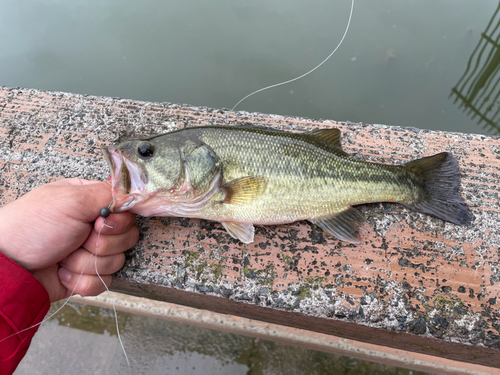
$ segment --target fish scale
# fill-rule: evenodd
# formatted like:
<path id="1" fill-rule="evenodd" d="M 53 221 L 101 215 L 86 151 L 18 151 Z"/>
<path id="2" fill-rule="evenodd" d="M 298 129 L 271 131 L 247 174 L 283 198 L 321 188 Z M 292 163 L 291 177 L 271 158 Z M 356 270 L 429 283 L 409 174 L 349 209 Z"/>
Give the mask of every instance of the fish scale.
<path id="1" fill-rule="evenodd" d="M 458 224 L 470 224 L 471 217 L 468 207 L 460 195 L 460 171 L 453 155 L 445 152 L 401 165 L 387 165 L 358 160 L 348 156 L 341 148 L 339 130 L 334 128 L 316 130 L 304 133 L 294 133 L 250 126 L 208 126 L 188 128 L 147 138 L 129 140 L 103 149 L 111 170 L 113 201 L 111 206 L 114 212 L 130 211 L 145 216 L 181 216 L 201 218 L 221 222 L 231 235 L 246 243 L 253 242 L 254 225 L 282 224 L 302 220 L 309 220 L 340 239 L 354 243 L 360 242 L 359 229 L 364 219 L 352 205 L 387 201 L 401 203 L 412 209 Z"/>
<path id="2" fill-rule="evenodd" d="M 281 137 L 279 132 L 260 131 L 230 134 L 226 129 L 208 129 L 202 128 L 200 138 L 212 147 L 223 163 L 226 159 L 231 160 L 242 168 L 234 168 L 223 172 L 224 183 L 245 176 L 264 176 L 269 179 L 266 189 L 258 200 L 249 202 L 244 206 L 239 207 L 224 205 L 215 205 L 207 208 L 206 215 L 210 217 L 217 217 L 220 222 L 232 217 L 243 222 L 251 222 L 257 224 L 279 224 L 308 219 L 315 219 L 331 215 L 345 210 L 349 205 L 387 200 L 393 197 L 397 201 L 410 199 L 414 188 L 410 185 L 400 185 L 405 170 L 388 166 L 373 168 L 374 164 L 336 155 L 337 150 L 331 148 L 333 152 L 327 152 L 313 144 L 302 141 L 302 137 Z M 385 189 L 390 184 L 397 184 L 392 190 Z M 382 184 L 372 182 L 376 179 Z"/>

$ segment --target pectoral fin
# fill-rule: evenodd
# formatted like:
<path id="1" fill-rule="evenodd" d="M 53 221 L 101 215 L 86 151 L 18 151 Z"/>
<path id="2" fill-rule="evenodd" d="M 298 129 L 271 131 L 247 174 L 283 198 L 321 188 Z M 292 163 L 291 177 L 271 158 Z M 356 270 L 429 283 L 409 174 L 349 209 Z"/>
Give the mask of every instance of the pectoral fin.
<path id="1" fill-rule="evenodd" d="M 359 228 L 365 220 L 362 214 L 357 210 L 351 207 L 346 210 L 333 216 L 317 220 L 311 220 L 311 222 L 317 225 L 325 231 L 331 234 L 341 240 L 352 243 L 360 243 L 361 239 L 359 235 Z"/>
<path id="2" fill-rule="evenodd" d="M 228 233 L 233 237 L 237 239 L 246 244 L 254 242 L 254 228 L 253 224 L 238 223 L 230 222 L 222 222 L 222 224 Z"/>
<path id="3" fill-rule="evenodd" d="M 268 179 L 262 176 L 246 176 L 231 181 L 223 185 L 221 188 L 225 193 L 225 198 L 223 202 L 231 204 L 240 205 L 246 204 L 256 199 L 258 199 L 266 188 Z"/>

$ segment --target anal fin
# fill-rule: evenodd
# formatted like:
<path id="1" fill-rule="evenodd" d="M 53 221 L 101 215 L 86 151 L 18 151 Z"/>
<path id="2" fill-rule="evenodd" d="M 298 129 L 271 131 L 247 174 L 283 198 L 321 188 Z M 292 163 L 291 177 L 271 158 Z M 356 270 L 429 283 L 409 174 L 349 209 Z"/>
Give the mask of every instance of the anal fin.
<path id="1" fill-rule="evenodd" d="M 254 228 L 253 224 L 229 222 L 223 222 L 221 223 L 229 234 L 234 238 L 238 239 L 242 242 L 247 244 L 254 242 Z"/>
<path id="2" fill-rule="evenodd" d="M 365 220 L 362 214 L 357 210 L 351 207 L 344 211 L 329 217 L 317 220 L 309 220 L 313 223 L 319 226 L 320 228 L 336 237 L 340 240 L 356 244 L 361 242 L 361 239 L 359 235 L 359 228 Z"/>

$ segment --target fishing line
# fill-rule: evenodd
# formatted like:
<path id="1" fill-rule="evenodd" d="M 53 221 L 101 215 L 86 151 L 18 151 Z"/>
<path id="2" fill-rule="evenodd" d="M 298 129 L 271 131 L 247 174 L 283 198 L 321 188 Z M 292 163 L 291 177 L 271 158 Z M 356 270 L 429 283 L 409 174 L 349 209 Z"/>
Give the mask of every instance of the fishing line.
<path id="1" fill-rule="evenodd" d="M 113 228 L 107 224 L 106 219 L 111 213 L 110 209 L 111 204 L 106 208 L 101 208 L 99 215 L 105 219 L 102 225 L 99 230 L 98 235 L 96 242 L 96 251 L 91 255 L 95 255 L 94 259 L 94 263 L 95 271 L 98 277 L 106 289 L 113 308 L 115 319 L 117 334 L 121 347 L 123 353 L 127 362 L 129 369 L 131 368 L 128 356 L 124 347 L 124 345 L 120 334 L 118 318 L 116 308 L 112 297 L 109 289 L 99 273 L 97 267 L 97 255 L 99 243 L 101 232 L 104 227 Z M 184 250 L 198 245 L 196 244 L 183 249 Z M 175 251 L 180 249 L 173 249 L 170 251 Z M 62 308 L 61 307 L 58 311 Z"/>
<path id="2" fill-rule="evenodd" d="M 242 102 L 253 95 L 266 90 L 287 84 L 298 80 L 312 73 L 319 68 L 331 58 L 331 57 L 337 50 L 343 42 L 350 26 L 351 21 L 353 12 L 354 0 L 352 0 L 350 12 L 347 25 L 343 35 L 340 41 L 334 50 L 320 63 L 312 69 L 305 73 L 299 76 L 292 79 L 275 84 L 259 89 L 249 94 L 244 97 L 233 106 L 232 111 L 234 111 L 237 106 Z"/>
<path id="3" fill-rule="evenodd" d="M 127 362 L 128 367 L 130 368 L 130 364 L 120 333 L 117 312 L 109 289 L 99 273 L 97 267 L 97 254 L 100 236 L 101 236 L 101 232 L 104 227 L 105 226 L 112 229 L 113 227 L 109 226 L 106 222 L 106 217 L 110 214 L 109 208 L 103 208 L 100 212 L 100 216 L 104 217 L 104 222 L 100 228 L 96 242 L 96 249 L 94 255 L 95 255 L 94 259 L 95 271 L 98 277 L 106 289 L 113 308 L 115 319 L 117 334 L 123 353 Z"/>

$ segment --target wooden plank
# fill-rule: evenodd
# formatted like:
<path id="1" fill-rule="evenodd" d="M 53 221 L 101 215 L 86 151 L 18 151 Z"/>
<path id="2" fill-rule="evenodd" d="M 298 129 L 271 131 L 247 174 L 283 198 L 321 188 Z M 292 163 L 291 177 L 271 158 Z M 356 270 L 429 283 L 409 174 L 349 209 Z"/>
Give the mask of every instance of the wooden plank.
<path id="1" fill-rule="evenodd" d="M 459 227 L 406 209 L 396 204 L 378 204 L 359 207 L 369 221 L 362 228 L 363 244 L 355 245 L 339 242 L 307 222 L 257 228 L 255 242 L 246 246 L 231 238 L 218 223 L 175 218 L 139 219 L 143 239 L 127 256 L 127 264 L 118 274 L 113 286 L 115 290 L 137 295 L 285 325 L 396 348 L 500 368 L 500 272 L 500 218 L 499 195 L 500 171 L 500 138 L 492 136 L 439 132 L 419 129 L 348 123 L 229 111 L 165 103 L 154 103 L 33 90 L 1 88 L 0 93 L 0 206 L 39 185 L 63 177 L 105 179 L 109 173 L 99 150 L 100 145 L 112 142 L 127 129 L 134 129 L 137 134 L 155 134 L 187 126 L 253 124 L 295 131 L 334 126 L 342 130 L 345 150 L 376 162 L 400 163 L 444 151 L 451 151 L 458 160 L 463 175 L 462 194 L 473 210 L 474 218 L 471 227 Z"/>

